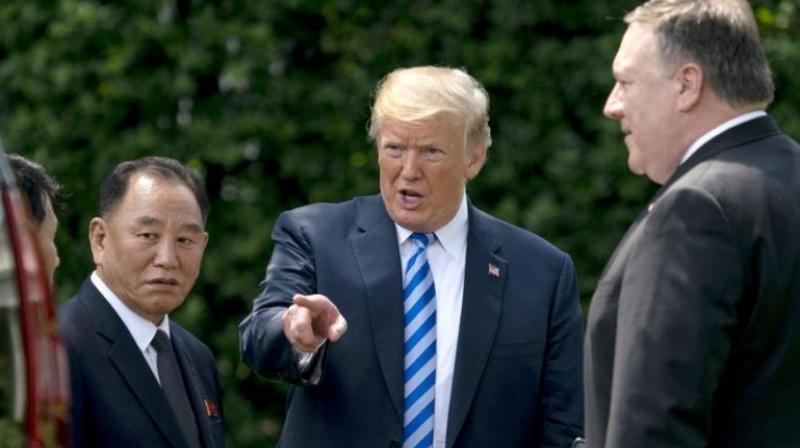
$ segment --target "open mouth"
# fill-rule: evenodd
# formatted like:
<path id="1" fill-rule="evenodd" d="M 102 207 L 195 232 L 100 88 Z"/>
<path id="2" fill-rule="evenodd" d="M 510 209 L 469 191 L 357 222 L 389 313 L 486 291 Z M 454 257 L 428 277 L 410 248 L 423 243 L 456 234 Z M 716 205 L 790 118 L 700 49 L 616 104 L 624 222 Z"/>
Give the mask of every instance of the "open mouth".
<path id="1" fill-rule="evenodd" d="M 405 189 L 399 190 L 400 199 L 402 203 L 405 207 L 413 207 L 417 205 L 423 200 L 423 195 L 413 190 Z"/>
<path id="2" fill-rule="evenodd" d="M 401 188 L 400 193 L 404 198 L 412 198 L 412 199 L 416 198 L 420 198 L 423 196 L 422 195 L 415 191 L 406 189 L 402 189 Z"/>

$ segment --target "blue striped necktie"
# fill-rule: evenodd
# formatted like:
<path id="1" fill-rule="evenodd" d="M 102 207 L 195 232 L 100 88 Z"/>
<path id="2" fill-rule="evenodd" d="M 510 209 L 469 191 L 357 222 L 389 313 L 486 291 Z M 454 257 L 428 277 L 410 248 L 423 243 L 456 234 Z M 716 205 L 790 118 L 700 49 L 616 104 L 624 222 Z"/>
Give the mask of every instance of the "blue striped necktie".
<path id="1" fill-rule="evenodd" d="M 426 255 L 426 246 L 436 238 L 434 234 L 424 234 L 415 232 L 409 238 L 416 246 L 412 255 L 406 265 L 403 276 L 405 321 L 404 396 L 404 439 L 403 448 L 431 447 L 433 443 L 435 383 L 436 353 L 436 304 L 433 277 Z"/>

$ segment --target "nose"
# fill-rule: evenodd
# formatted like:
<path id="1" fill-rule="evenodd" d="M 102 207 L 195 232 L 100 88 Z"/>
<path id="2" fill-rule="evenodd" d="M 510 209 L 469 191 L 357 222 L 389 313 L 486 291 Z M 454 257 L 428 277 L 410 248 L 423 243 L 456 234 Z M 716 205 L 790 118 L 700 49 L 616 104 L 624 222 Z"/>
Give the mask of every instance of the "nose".
<path id="1" fill-rule="evenodd" d="M 420 164 L 419 156 L 418 152 L 414 150 L 408 150 L 404 151 L 402 159 L 402 166 L 401 175 L 404 179 L 411 180 L 418 178 L 420 175 L 419 162 Z"/>
<path id="2" fill-rule="evenodd" d="M 604 106 L 603 112 L 605 116 L 611 119 L 621 119 L 623 114 L 622 102 L 619 96 L 619 83 L 616 83 L 609 95 Z"/>
<path id="3" fill-rule="evenodd" d="M 154 263 L 157 266 L 166 269 L 171 269 L 177 267 L 177 257 L 176 246 L 174 242 L 164 238 L 159 242 L 156 253 Z"/>

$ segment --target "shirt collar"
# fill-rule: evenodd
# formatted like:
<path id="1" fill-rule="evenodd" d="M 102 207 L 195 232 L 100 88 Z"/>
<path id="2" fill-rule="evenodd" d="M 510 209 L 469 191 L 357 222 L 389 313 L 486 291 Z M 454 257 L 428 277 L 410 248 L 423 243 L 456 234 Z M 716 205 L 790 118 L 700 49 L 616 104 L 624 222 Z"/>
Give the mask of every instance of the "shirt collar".
<path id="1" fill-rule="evenodd" d="M 163 330 L 169 337 L 169 318 L 166 314 L 158 327 L 150 321 L 129 308 L 103 281 L 95 270 L 91 275 L 90 279 L 94 285 L 120 318 L 129 331 L 139 349 L 143 351 L 149 346 L 158 329 Z"/>
<path id="2" fill-rule="evenodd" d="M 746 113 L 733 118 L 719 125 L 696 140 L 688 149 L 684 154 L 680 164 L 682 164 L 686 161 L 705 144 L 713 138 L 734 127 L 754 119 L 762 117 L 767 115 L 765 111 L 754 111 L 752 112 Z"/>
<path id="3" fill-rule="evenodd" d="M 455 257 L 461 254 L 466 242 L 468 227 L 468 212 L 466 191 L 463 193 L 460 205 L 454 217 L 446 224 L 442 227 L 434 231 L 437 240 L 446 253 L 451 256 Z M 401 244 L 407 240 L 413 232 L 395 223 L 397 233 L 398 241 Z"/>

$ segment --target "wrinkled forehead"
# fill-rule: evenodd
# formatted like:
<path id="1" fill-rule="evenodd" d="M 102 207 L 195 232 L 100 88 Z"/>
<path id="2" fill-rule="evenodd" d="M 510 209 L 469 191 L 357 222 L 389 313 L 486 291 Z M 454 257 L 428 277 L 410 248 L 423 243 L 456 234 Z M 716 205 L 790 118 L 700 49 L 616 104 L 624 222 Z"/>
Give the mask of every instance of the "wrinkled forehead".
<path id="1" fill-rule="evenodd" d="M 379 141 L 398 140 L 412 140 L 420 142 L 451 141 L 457 141 L 463 143 L 465 136 L 465 125 L 459 117 L 447 114 L 439 114 L 435 116 L 420 120 L 411 121 L 392 119 L 385 121 L 379 133 Z"/>

